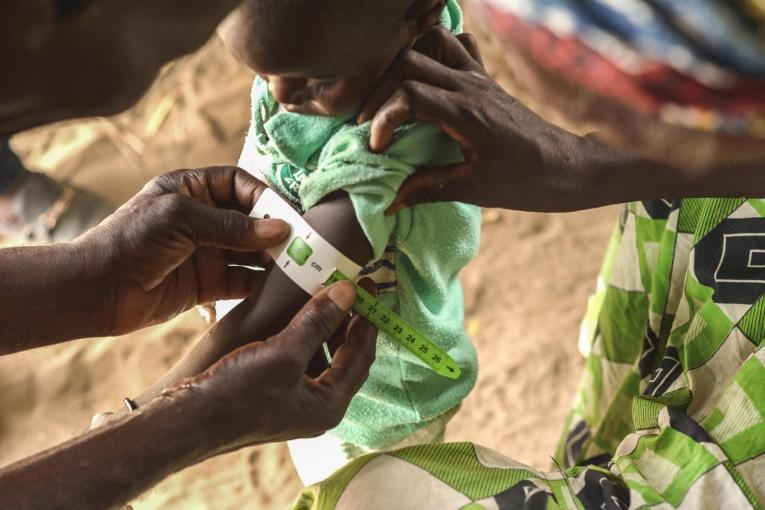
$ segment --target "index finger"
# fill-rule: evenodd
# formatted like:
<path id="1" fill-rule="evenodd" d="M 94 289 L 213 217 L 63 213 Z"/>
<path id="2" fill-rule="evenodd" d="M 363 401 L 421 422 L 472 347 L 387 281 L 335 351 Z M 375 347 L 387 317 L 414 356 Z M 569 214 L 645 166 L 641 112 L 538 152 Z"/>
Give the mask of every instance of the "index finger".
<path id="1" fill-rule="evenodd" d="M 221 207 L 234 208 L 246 213 L 250 212 L 267 185 L 240 168 L 232 166 L 214 166 L 195 169 L 179 170 L 162 175 L 153 180 L 144 190 L 155 194 L 170 193 L 181 193 L 201 202 Z"/>

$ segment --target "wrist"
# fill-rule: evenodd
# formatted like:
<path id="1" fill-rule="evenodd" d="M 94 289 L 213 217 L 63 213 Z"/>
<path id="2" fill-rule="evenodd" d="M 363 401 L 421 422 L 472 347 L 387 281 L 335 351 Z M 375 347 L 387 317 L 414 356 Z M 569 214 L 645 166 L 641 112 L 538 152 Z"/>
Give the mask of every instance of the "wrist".
<path id="1" fill-rule="evenodd" d="M 235 388 L 237 382 L 226 377 L 227 367 L 218 370 L 214 368 L 199 375 L 181 382 L 161 395 L 160 399 L 175 395 L 184 401 L 184 405 L 193 415 L 197 430 L 202 436 L 198 444 L 202 445 L 204 457 L 210 457 L 235 450 L 242 447 L 266 443 L 274 439 L 267 434 L 270 427 L 268 413 L 257 413 L 257 404 L 247 392 L 239 391 Z"/>
<path id="2" fill-rule="evenodd" d="M 114 328 L 117 293 L 117 280 L 119 272 L 113 252 L 113 243 L 104 242 L 102 234 L 98 227 L 70 243 L 79 276 L 77 285 L 88 302 L 89 320 L 93 321 L 95 331 L 89 336 L 114 336 Z"/>
<path id="3" fill-rule="evenodd" d="M 535 180 L 541 179 L 543 194 L 536 199 L 543 205 L 542 209 L 546 212 L 566 212 L 591 207 L 586 202 L 592 198 L 597 186 L 599 169 L 594 163 L 597 158 L 602 158 L 602 148 L 594 146 L 594 142 L 586 137 L 578 136 L 554 125 L 544 125 L 542 133 L 538 133 L 535 139 L 539 156 L 539 173 L 530 177 Z"/>
<path id="4" fill-rule="evenodd" d="M 215 455 L 219 444 L 215 428 L 215 420 L 209 406 L 205 405 L 204 398 L 188 387 L 180 386 L 171 389 L 129 414 L 131 418 L 147 422 L 148 428 L 158 430 L 157 444 L 166 442 L 175 443 L 167 446 L 168 451 L 161 456 L 174 459 L 172 470 L 179 470 L 195 464 Z"/>

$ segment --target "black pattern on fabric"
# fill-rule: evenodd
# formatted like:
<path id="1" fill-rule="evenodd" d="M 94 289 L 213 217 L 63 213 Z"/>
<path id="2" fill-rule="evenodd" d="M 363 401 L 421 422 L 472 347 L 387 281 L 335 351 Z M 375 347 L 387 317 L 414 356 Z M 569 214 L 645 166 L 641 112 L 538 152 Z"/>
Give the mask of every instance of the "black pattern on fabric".
<path id="1" fill-rule="evenodd" d="M 610 476 L 603 472 L 595 470 L 587 470 L 584 475 L 584 486 L 576 495 L 587 509 L 620 510 L 629 508 L 630 498 L 629 491 L 622 484 L 617 482 Z"/>
<path id="2" fill-rule="evenodd" d="M 612 460 L 612 455 L 608 453 L 604 453 L 595 456 L 583 459 L 576 464 L 583 466 L 595 466 L 607 469 L 610 465 Z"/>
<path id="3" fill-rule="evenodd" d="M 525 480 L 507 489 L 494 497 L 499 510 L 545 510 L 548 506 L 548 501 L 551 497 L 554 501 L 554 495 L 537 486 L 528 480 Z"/>
<path id="4" fill-rule="evenodd" d="M 384 259 L 379 259 L 372 264 L 363 268 L 359 275 L 360 276 L 365 276 L 373 273 L 383 268 L 391 269 L 389 270 L 393 271 L 397 270 L 395 264 L 391 261 Z"/>
<path id="5" fill-rule="evenodd" d="M 667 408 L 670 420 L 670 426 L 674 429 L 692 438 L 697 442 L 703 442 L 714 443 L 714 442 L 710 435 L 697 423 L 693 420 L 685 413 L 677 409 L 670 407 Z"/>
<path id="6" fill-rule="evenodd" d="M 679 207 L 679 203 L 664 199 L 659 200 L 642 201 L 642 204 L 649 216 L 653 219 L 668 219 L 670 215 L 671 211 Z"/>
<path id="7" fill-rule="evenodd" d="M 658 368 L 654 371 L 644 392 L 645 395 L 656 396 L 663 395 L 680 376 L 683 372 L 683 368 L 680 362 L 678 350 L 674 347 L 668 346 Z"/>
<path id="8" fill-rule="evenodd" d="M 566 457 L 565 461 L 567 466 L 572 466 L 577 464 L 577 459 L 580 455 L 584 446 L 591 437 L 591 432 L 586 422 L 582 420 L 576 423 L 567 436 L 565 444 L 565 451 Z"/>
<path id="9" fill-rule="evenodd" d="M 720 223 L 698 242 L 695 248 L 695 275 L 700 283 L 714 289 L 713 300 L 717 303 L 727 303 L 751 305 L 765 293 L 765 218 L 743 218 L 739 219 L 728 219 Z"/>
<path id="10" fill-rule="evenodd" d="M 655 368 L 659 353 L 659 347 L 660 340 L 657 334 L 647 325 L 643 342 L 643 346 L 639 364 L 639 370 L 641 379 L 647 377 Z"/>

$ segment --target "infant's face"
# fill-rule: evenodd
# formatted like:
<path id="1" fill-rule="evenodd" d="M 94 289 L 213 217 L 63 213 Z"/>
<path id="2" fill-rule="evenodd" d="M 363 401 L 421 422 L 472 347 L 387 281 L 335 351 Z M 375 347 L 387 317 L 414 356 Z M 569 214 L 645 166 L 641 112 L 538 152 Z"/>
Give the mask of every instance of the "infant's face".
<path id="1" fill-rule="evenodd" d="M 381 35 L 380 31 L 366 30 L 356 24 L 349 27 L 331 29 L 332 23 L 319 21 L 289 24 L 281 22 L 282 28 L 259 29 L 257 20 L 245 8 L 232 15 L 222 26 L 219 33 L 230 50 L 268 83 L 269 90 L 274 97 L 287 111 L 322 116 L 345 116 L 357 112 L 387 67 L 401 49 L 410 42 L 411 37 L 403 29 L 396 33 Z"/>
<path id="2" fill-rule="evenodd" d="M 322 73 L 314 76 L 297 73 L 282 74 L 262 72 L 257 72 L 268 84 L 269 91 L 280 104 L 289 112 L 326 116 L 342 116 L 355 114 L 387 66 L 387 62 L 379 62 L 366 63 L 366 67 L 353 70 Z"/>

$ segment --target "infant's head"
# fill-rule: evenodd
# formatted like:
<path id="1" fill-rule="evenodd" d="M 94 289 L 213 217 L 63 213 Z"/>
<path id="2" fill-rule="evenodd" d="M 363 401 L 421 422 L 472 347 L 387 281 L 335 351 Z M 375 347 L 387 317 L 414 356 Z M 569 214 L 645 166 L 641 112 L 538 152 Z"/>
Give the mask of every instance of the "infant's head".
<path id="1" fill-rule="evenodd" d="M 221 26 L 220 33 L 229 48 L 247 65 L 269 84 L 270 92 L 288 111 L 325 116 L 349 115 L 357 110 L 387 67 L 401 49 L 409 45 L 422 33 L 438 23 L 446 0 L 249 0 Z"/>

